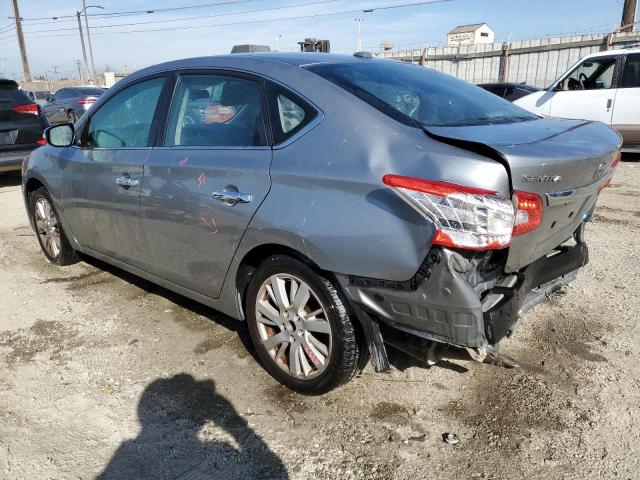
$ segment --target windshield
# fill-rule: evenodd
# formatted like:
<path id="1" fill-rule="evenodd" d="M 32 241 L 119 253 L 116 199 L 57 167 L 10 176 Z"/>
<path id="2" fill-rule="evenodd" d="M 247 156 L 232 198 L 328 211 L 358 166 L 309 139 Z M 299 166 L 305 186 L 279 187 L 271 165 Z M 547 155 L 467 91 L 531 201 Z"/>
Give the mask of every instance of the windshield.
<path id="1" fill-rule="evenodd" d="M 427 68 L 394 61 L 365 61 L 354 63 L 318 64 L 306 66 L 307 69 L 336 84 L 392 117 L 407 124 L 417 123 L 428 126 L 459 126 L 507 123 L 537 119 L 538 117 L 493 94 L 466 82 Z"/>

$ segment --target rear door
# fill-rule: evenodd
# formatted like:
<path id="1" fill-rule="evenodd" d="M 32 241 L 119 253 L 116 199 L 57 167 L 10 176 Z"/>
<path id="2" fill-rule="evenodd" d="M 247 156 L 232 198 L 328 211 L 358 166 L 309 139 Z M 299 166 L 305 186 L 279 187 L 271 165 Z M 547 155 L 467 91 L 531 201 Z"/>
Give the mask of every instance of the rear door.
<path id="1" fill-rule="evenodd" d="M 627 55 L 620 80 L 616 99 L 616 103 L 613 114 L 612 125 L 615 129 L 619 131 L 623 137 L 625 147 L 640 148 L 640 118 L 639 114 L 640 106 L 640 53 Z"/>
<path id="2" fill-rule="evenodd" d="M 585 59 L 559 83 L 551 100 L 550 116 L 574 119 L 583 119 L 603 122 L 610 125 L 616 99 L 616 92 L 615 83 L 618 70 L 618 62 L 619 56 L 608 56 Z"/>
<path id="3" fill-rule="evenodd" d="M 140 268 L 147 268 L 149 261 L 149 253 L 140 226 L 140 193 L 143 181 L 143 164 L 150 152 L 157 128 L 155 115 L 167 76 L 161 75 L 143 79 L 117 92 L 93 112 L 84 125 L 81 148 L 73 147 L 68 162 L 62 167 L 63 203 L 64 209 L 74 235 L 81 245 Z"/>
<path id="4" fill-rule="evenodd" d="M 144 167 L 145 182 L 142 191 L 142 227 L 148 239 L 153 262 L 152 273 L 179 285 L 213 298 L 219 295 L 228 267 L 249 222 L 270 189 L 269 172 L 272 154 L 266 133 L 263 81 L 255 77 L 227 71 L 192 71 L 182 73 L 178 76 L 164 138 L 151 153 Z"/>

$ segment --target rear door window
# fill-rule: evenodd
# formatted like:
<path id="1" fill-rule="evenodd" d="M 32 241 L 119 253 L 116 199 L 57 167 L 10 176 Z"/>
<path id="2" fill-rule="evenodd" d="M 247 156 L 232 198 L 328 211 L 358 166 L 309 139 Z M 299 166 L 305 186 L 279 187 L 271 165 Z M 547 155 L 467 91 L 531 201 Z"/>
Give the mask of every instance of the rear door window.
<path id="1" fill-rule="evenodd" d="M 264 124 L 260 82 L 252 79 L 216 74 L 182 74 L 178 80 L 169 116 L 164 146 L 250 147 L 267 145 Z"/>
<path id="2" fill-rule="evenodd" d="M 636 88 L 640 87 L 640 54 L 632 54 L 627 56 L 622 76 L 620 83 L 620 88 Z"/>
<path id="3" fill-rule="evenodd" d="M 278 85 L 273 84 L 269 84 L 268 88 L 269 106 L 271 117 L 271 125 L 275 144 L 278 144 L 293 136 L 311 122 L 318 114 L 316 109 L 298 95 Z"/>
<path id="4" fill-rule="evenodd" d="M 122 90 L 104 103 L 89 119 L 86 137 L 86 147 L 91 148 L 113 148 L 146 147 L 150 146 L 150 137 L 152 124 L 155 112 L 165 81 L 164 76 L 137 83 Z"/>

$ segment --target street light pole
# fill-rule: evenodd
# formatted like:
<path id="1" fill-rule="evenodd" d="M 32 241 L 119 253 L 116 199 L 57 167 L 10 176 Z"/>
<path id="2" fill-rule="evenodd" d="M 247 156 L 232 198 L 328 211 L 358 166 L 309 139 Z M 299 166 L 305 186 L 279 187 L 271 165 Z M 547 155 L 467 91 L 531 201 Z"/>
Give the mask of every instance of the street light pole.
<path id="1" fill-rule="evenodd" d="M 76 12 L 77 16 L 78 26 L 80 35 L 82 50 L 83 57 L 84 61 L 84 71 L 89 72 L 89 68 L 88 63 L 83 33 L 81 19 L 81 11 Z M 81 80 L 85 78 L 84 72 L 81 72 Z"/>
<path id="2" fill-rule="evenodd" d="M 356 18 L 355 20 L 358 26 L 358 33 L 357 46 L 357 50 L 358 52 L 362 51 L 362 45 L 361 26 L 362 22 L 364 22 L 364 18 Z"/>
<path id="3" fill-rule="evenodd" d="M 89 53 L 91 65 L 92 76 L 95 83 L 97 83 L 97 77 L 95 69 L 93 53 L 92 49 L 92 45 L 90 37 L 90 31 L 88 22 L 87 9 L 92 7 L 97 8 L 104 9 L 104 6 L 86 6 L 86 0 L 83 0 L 83 7 L 85 23 L 85 27 L 87 32 L 87 38 L 89 49 Z"/>

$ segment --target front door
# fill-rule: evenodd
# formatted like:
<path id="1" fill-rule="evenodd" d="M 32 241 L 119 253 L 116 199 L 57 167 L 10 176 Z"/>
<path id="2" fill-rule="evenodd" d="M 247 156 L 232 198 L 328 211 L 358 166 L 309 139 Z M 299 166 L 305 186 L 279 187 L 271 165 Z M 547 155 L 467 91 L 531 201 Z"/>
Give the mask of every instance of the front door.
<path id="1" fill-rule="evenodd" d="M 81 148 L 71 147 L 73 152 L 62 168 L 63 206 L 73 234 L 82 246 L 141 268 L 148 266 L 149 255 L 140 228 L 140 193 L 143 181 L 143 165 L 149 154 L 154 130 L 153 126 L 154 115 L 166 77 L 156 77 L 132 85 L 117 93 L 104 103 L 88 119 Z"/>
<path id="2" fill-rule="evenodd" d="M 640 54 L 636 53 L 627 56 L 623 70 L 616 99 L 616 105 L 613 114 L 612 125 L 620 132 L 623 137 L 625 147 L 640 148 L 640 117 L 638 114 L 640 107 Z"/>
<path id="3" fill-rule="evenodd" d="M 591 58 L 584 61 L 559 83 L 551 101 L 550 116 L 575 119 L 583 119 L 603 122 L 610 125 L 616 99 L 616 90 L 614 82 L 616 72 L 617 56 Z"/>
<path id="4" fill-rule="evenodd" d="M 164 137 L 152 151 L 144 167 L 144 183 L 141 194 L 143 226 L 154 262 L 152 273 L 177 284 L 213 298 L 219 295 L 229 265 L 248 224 L 270 188 L 269 171 L 272 153 L 266 138 L 261 81 L 252 77 L 227 73 L 194 73 L 179 75 Z"/>

